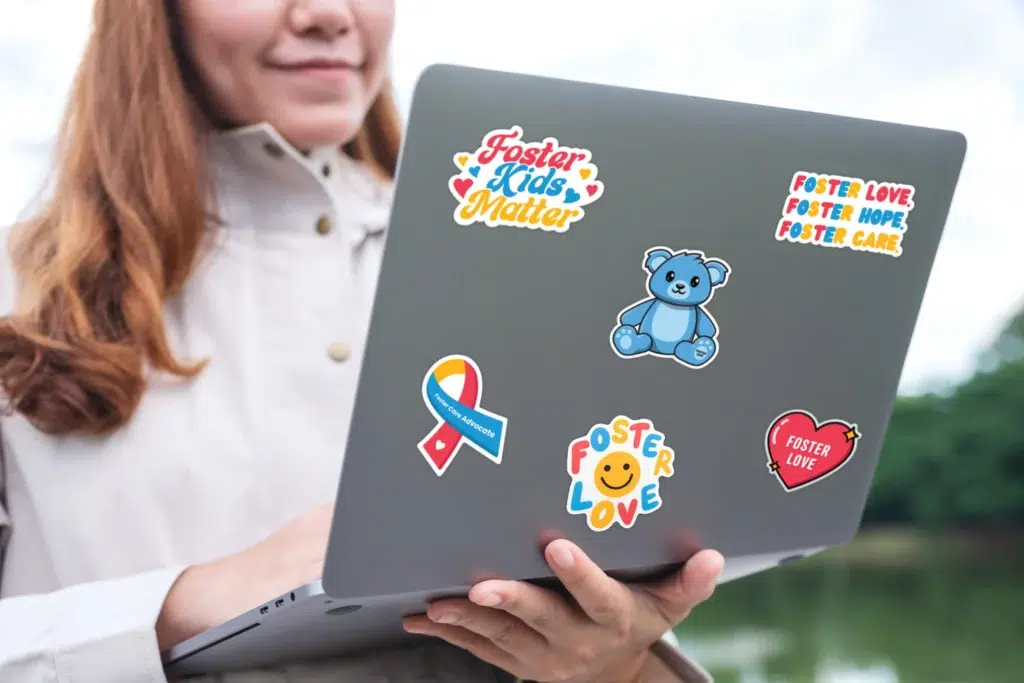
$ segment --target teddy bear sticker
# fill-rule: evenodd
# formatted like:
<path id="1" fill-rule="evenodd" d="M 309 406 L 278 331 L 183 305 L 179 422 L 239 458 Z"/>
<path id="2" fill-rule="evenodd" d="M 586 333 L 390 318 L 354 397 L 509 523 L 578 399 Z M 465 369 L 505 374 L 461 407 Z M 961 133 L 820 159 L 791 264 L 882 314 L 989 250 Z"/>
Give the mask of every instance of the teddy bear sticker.
<path id="1" fill-rule="evenodd" d="M 718 353 L 718 325 L 706 308 L 716 289 L 725 285 L 731 268 L 722 259 L 708 259 L 702 251 L 672 251 L 661 246 L 646 251 L 643 266 L 649 273 L 647 285 L 649 296 L 623 309 L 618 316 L 618 325 L 612 332 L 610 338 L 612 348 L 619 357 L 628 359 L 648 355 L 673 358 L 679 363 L 690 368 L 702 368 L 712 362 Z"/>

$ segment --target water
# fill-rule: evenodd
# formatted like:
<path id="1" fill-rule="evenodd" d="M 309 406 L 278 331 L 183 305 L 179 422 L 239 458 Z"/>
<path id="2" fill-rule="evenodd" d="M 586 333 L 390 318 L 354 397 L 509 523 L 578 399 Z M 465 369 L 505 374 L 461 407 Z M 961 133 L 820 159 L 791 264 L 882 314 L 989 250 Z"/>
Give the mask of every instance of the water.
<path id="1" fill-rule="evenodd" d="M 677 630 L 683 649 L 712 672 L 718 683 L 1024 683 L 1024 565 L 980 563 L 971 564 L 933 563 L 911 568 L 886 568 L 814 563 L 813 559 L 720 586 L 711 600 L 698 608 Z"/>

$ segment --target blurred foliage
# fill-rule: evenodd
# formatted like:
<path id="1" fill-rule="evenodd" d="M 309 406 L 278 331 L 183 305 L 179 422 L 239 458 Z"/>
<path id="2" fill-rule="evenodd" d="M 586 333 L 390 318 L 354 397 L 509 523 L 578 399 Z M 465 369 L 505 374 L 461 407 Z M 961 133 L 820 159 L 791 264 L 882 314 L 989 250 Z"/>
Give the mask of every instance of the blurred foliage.
<path id="1" fill-rule="evenodd" d="M 914 524 L 928 529 L 1018 527 L 1024 524 L 1024 310 L 1011 320 L 989 350 L 980 359 L 978 373 L 945 396 L 935 394 L 897 399 L 864 517 L 864 524 Z"/>

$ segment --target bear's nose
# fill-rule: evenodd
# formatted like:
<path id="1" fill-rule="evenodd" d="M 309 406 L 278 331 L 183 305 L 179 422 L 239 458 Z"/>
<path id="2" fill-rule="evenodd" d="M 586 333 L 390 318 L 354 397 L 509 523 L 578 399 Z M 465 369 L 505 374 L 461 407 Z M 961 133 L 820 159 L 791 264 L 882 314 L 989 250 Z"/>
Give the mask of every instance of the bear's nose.
<path id="1" fill-rule="evenodd" d="M 674 290 L 677 292 L 681 292 L 686 289 L 686 285 L 683 283 L 676 283 L 674 286 Z"/>

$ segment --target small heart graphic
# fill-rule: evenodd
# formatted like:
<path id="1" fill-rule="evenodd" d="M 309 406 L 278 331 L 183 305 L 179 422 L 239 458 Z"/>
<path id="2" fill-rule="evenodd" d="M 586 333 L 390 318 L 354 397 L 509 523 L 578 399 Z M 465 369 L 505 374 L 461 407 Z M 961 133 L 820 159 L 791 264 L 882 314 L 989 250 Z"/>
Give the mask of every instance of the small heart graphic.
<path id="1" fill-rule="evenodd" d="M 473 186 L 473 180 L 469 178 L 455 178 L 452 183 L 453 188 L 460 198 L 464 198 L 467 191 Z"/>
<path id="2" fill-rule="evenodd" d="M 467 154 L 462 154 L 457 157 L 458 167 L 464 167 L 469 157 Z"/>
<path id="3" fill-rule="evenodd" d="M 585 188 L 589 196 L 593 197 L 597 193 L 599 189 L 598 184 L 588 184 Z"/>
<path id="4" fill-rule="evenodd" d="M 591 168 L 582 168 L 579 170 L 579 174 L 584 181 L 589 178 L 592 172 Z"/>
<path id="5" fill-rule="evenodd" d="M 435 450 L 440 451 L 444 449 L 446 445 L 445 441 L 440 440 L 436 440 L 434 444 Z"/>
<path id="6" fill-rule="evenodd" d="M 468 170 L 470 174 L 474 177 L 478 176 L 480 170 L 480 166 L 476 166 L 470 167 Z"/>
<path id="7" fill-rule="evenodd" d="M 770 426 L 766 435 L 766 448 L 769 470 L 774 473 L 785 490 L 791 491 L 810 485 L 832 474 L 848 461 L 854 453 L 859 435 L 855 424 L 839 420 L 830 420 L 821 424 L 810 412 L 795 410 L 780 415 Z"/>
<path id="8" fill-rule="evenodd" d="M 568 188 L 565 194 L 565 203 L 569 204 L 577 202 L 581 198 L 580 194 L 571 188 Z"/>

